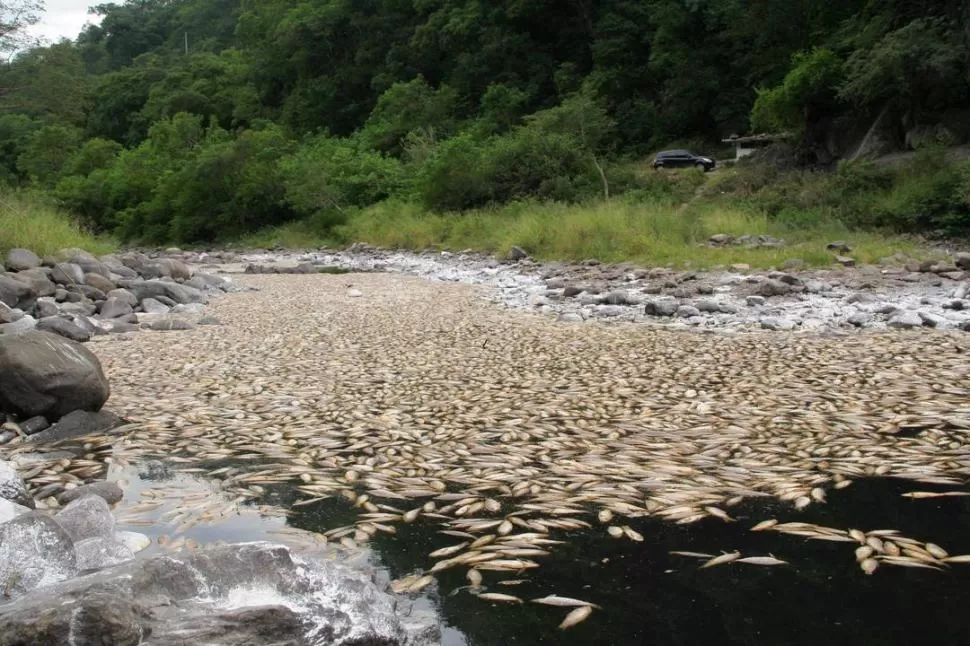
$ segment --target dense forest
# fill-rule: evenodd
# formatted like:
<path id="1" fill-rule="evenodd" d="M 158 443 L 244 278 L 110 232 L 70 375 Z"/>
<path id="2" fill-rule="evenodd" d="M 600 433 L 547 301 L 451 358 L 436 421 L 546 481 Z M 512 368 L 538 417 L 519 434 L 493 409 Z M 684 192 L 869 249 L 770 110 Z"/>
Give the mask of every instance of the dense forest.
<path id="1" fill-rule="evenodd" d="M 390 199 L 435 212 L 456 212 L 526 199 L 571 203 L 637 192 L 636 162 L 659 148 L 678 145 L 716 151 L 723 137 L 754 132 L 789 132 L 801 163 L 830 168 L 861 142 L 874 153 L 970 142 L 970 3 L 945 0 L 495 0 L 139 0 L 91 7 L 100 24 L 87 26 L 75 40 L 25 48 L 21 29 L 41 8 L 26 0 L 0 4 L 0 45 L 11 57 L 0 68 L 0 179 L 9 186 L 45 190 L 94 228 L 134 241 L 200 242 L 230 238 L 259 228 L 303 218 L 322 230 L 341 225 L 358 210 Z M 940 218 L 970 207 L 970 183 L 962 173 L 947 173 L 933 192 Z M 878 172 L 857 169 L 842 172 L 844 183 L 879 184 Z"/>

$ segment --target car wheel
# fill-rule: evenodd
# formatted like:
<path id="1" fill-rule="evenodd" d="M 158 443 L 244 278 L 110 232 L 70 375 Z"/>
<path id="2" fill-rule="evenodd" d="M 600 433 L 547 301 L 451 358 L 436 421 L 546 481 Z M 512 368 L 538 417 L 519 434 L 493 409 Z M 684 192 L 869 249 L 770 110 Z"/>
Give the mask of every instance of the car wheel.
<path id="1" fill-rule="evenodd" d="M 707 172 L 707 168 L 705 164 L 701 163 L 696 163 L 694 168 L 698 168 L 705 172 Z"/>

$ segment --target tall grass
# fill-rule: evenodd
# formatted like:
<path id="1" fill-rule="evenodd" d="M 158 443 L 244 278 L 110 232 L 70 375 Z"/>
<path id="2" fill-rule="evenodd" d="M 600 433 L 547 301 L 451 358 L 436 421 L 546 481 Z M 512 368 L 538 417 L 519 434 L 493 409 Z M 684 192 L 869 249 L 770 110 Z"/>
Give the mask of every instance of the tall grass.
<path id="1" fill-rule="evenodd" d="M 898 252 L 914 256 L 921 255 L 916 242 L 909 238 L 853 231 L 821 214 L 797 213 L 772 219 L 754 209 L 706 203 L 676 207 L 666 204 L 634 203 L 617 200 L 579 205 L 525 202 L 460 214 L 429 214 L 411 203 L 387 202 L 361 211 L 336 231 L 342 241 L 362 241 L 385 247 L 414 249 L 435 248 L 458 250 L 468 248 L 502 254 L 515 244 L 539 259 L 581 260 L 593 257 L 603 262 L 629 261 L 649 265 L 668 265 L 699 268 L 744 263 L 757 267 L 777 266 L 794 257 L 814 266 L 832 264 L 834 255 L 824 247 L 835 240 L 847 241 L 853 248 L 853 257 L 860 262 L 874 262 Z M 783 248 L 710 247 L 707 243 L 711 236 L 722 233 L 730 235 L 769 235 L 786 241 Z"/>
<path id="2" fill-rule="evenodd" d="M 93 254 L 102 254 L 112 252 L 117 246 L 115 242 L 107 238 L 94 236 L 84 230 L 67 214 L 59 210 L 42 197 L 28 193 L 0 191 L 0 251 L 21 247 L 29 249 L 39 255 L 52 254 L 58 250 L 72 247 L 81 248 Z"/>

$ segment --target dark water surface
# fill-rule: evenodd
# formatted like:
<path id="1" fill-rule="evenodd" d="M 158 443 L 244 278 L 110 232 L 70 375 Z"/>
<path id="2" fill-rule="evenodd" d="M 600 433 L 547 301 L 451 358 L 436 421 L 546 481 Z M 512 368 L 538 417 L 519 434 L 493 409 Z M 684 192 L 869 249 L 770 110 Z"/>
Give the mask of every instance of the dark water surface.
<path id="1" fill-rule="evenodd" d="M 484 591 L 512 594 L 526 600 L 551 594 L 580 598 L 602 606 L 584 622 L 564 632 L 556 628 L 570 609 L 527 603 L 520 605 L 483 601 L 468 591 L 465 566 L 436 572 L 437 583 L 423 592 L 436 604 L 449 627 L 444 646 L 544 645 L 759 645 L 852 646 L 970 645 L 970 565 L 954 565 L 943 572 L 883 565 L 871 576 L 864 575 L 853 556 L 857 543 L 817 541 L 775 532 L 750 532 L 750 527 L 763 520 L 802 521 L 842 529 L 896 529 L 904 536 L 941 545 L 952 555 L 970 554 L 970 497 L 913 500 L 899 495 L 907 491 L 942 489 L 890 479 L 869 479 L 828 494 L 829 501 L 796 513 L 789 504 L 748 501 L 728 510 L 739 522 L 710 519 L 691 525 L 678 525 L 649 518 L 618 520 L 643 534 L 644 543 L 610 538 L 590 514 L 594 529 L 551 534 L 566 543 L 548 547 L 552 555 L 535 559 L 542 566 L 520 574 L 484 571 Z M 372 557 L 393 579 L 429 569 L 433 562 L 427 553 L 462 540 L 439 533 L 439 524 L 419 519 L 414 524 L 396 524 L 397 534 L 378 533 L 368 545 Z M 355 522 L 359 510 L 337 498 L 291 509 L 290 519 L 273 519 L 266 526 L 288 526 L 319 533 Z M 743 556 L 773 555 L 791 564 L 771 567 L 734 563 L 698 570 L 702 560 L 668 554 L 673 550 L 718 553 L 739 550 Z M 193 529 L 197 540 L 254 540 L 260 533 L 240 518 L 224 524 Z M 286 507 L 303 497 L 293 487 L 273 485 L 261 503 Z M 520 586 L 497 585 L 502 579 L 527 579 Z"/>
<path id="2" fill-rule="evenodd" d="M 441 610 L 448 623 L 462 631 L 473 646 L 500 646 L 505 644 L 620 645 L 716 644 L 725 645 L 784 644 L 818 646 L 840 644 L 865 645 L 970 644 L 970 565 L 956 565 L 944 572 L 882 565 L 871 577 L 864 574 L 854 559 L 855 543 L 832 543 L 772 532 L 750 533 L 749 528 L 765 518 L 810 522 L 835 528 L 897 529 L 905 536 L 939 544 L 953 554 L 970 553 L 970 497 L 913 500 L 899 496 L 902 492 L 932 487 L 892 480 L 860 480 L 846 490 L 829 492 L 829 503 L 795 513 L 789 505 L 743 504 L 731 510 L 740 522 L 728 523 L 712 518 L 686 527 L 646 518 L 629 524 L 646 538 L 642 544 L 608 537 L 603 528 L 561 533 L 566 544 L 552 547 L 553 555 L 536 559 L 542 565 L 520 577 L 484 571 L 486 589 L 527 598 L 556 594 L 588 600 L 603 607 L 583 623 L 564 632 L 556 628 L 568 610 L 533 604 L 515 605 L 482 601 L 466 591 L 465 568 L 446 569 L 437 576 Z M 397 535 L 378 534 L 371 543 L 395 578 L 430 566 L 428 552 L 459 540 L 439 533 L 433 524 L 399 525 Z M 746 556 L 774 554 L 792 565 L 771 567 L 733 563 L 698 571 L 700 560 L 667 554 L 673 549 L 712 553 L 739 550 Z M 352 520 L 353 511 L 330 503 L 301 509 L 289 524 L 315 532 Z M 530 582 L 516 586 L 494 585 L 500 579 L 527 578 Z"/>

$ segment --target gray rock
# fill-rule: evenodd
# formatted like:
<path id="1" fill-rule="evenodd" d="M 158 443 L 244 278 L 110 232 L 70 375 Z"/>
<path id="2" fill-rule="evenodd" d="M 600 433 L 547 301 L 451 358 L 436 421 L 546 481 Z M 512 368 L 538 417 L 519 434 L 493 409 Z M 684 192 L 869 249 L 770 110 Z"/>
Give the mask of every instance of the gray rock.
<path id="1" fill-rule="evenodd" d="M 146 280 L 144 281 L 123 281 L 121 286 L 131 292 L 140 302 L 146 298 L 157 298 L 161 296 L 169 298 L 178 303 L 205 302 L 206 298 L 204 292 L 182 284 L 158 280 Z"/>
<path id="2" fill-rule="evenodd" d="M 13 308 L 2 302 L 0 302 L 0 324 L 11 323 L 23 318 L 24 312 L 17 308 Z"/>
<path id="3" fill-rule="evenodd" d="M 614 290 L 602 297 L 601 302 L 612 305 L 635 305 L 636 301 L 632 299 L 629 293 L 624 290 Z"/>
<path id="4" fill-rule="evenodd" d="M 106 293 L 106 299 L 115 298 L 126 303 L 133 309 L 138 303 L 137 297 L 129 291 L 125 289 L 118 288 Z"/>
<path id="5" fill-rule="evenodd" d="M 215 317 L 211 316 L 202 316 L 197 323 L 200 326 L 215 326 L 222 325 L 221 320 Z"/>
<path id="6" fill-rule="evenodd" d="M 285 547 L 262 544 L 244 544 L 134 560 L 40 590 L 0 607 L 0 633 L 8 644 L 57 644 L 131 646 L 150 641 L 155 646 L 198 644 L 301 646 L 324 644 L 331 646 L 430 646 L 441 642 L 441 629 L 435 620 L 421 614 L 405 599 L 396 599 L 380 591 L 370 576 L 349 569 L 333 561 L 305 562 L 294 559 Z M 256 589 L 264 592 L 274 605 L 247 605 L 234 593 Z"/>
<path id="7" fill-rule="evenodd" d="M 678 311 L 679 303 L 675 300 L 656 300 L 645 303 L 645 315 L 663 317 L 672 317 Z"/>
<path id="8" fill-rule="evenodd" d="M 126 544 L 112 536 L 100 536 L 85 539 L 75 542 L 77 565 L 79 571 L 100 569 L 121 564 L 134 558 L 134 553 Z"/>
<path id="9" fill-rule="evenodd" d="M 773 331 L 790 331 L 796 327 L 796 323 L 788 318 L 780 317 L 765 317 L 760 320 L 761 327 Z"/>
<path id="10" fill-rule="evenodd" d="M 740 309 L 736 304 L 724 301 L 718 303 L 719 312 L 727 314 L 735 314 L 739 313 Z"/>
<path id="11" fill-rule="evenodd" d="M 834 251 L 839 253 L 844 254 L 848 253 L 852 251 L 852 247 L 848 243 L 844 241 L 835 241 L 837 242 L 832 242 L 826 245 L 826 249 L 830 251 Z"/>
<path id="12" fill-rule="evenodd" d="M 12 308 L 17 306 L 22 300 L 38 295 L 27 284 L 17 279 L 12 274 L 2 274 L 0 277 L 0 302 L 1 302 Z"/>
<path id="13" fill-rule="evenodd" d="M 521 248 L 517 246 L 512 246 L 509 251 L 507 255 L 508 260 L 514 261 L 518 261 L 527 259 L 528 255 L 526 251 Z"/>
<path id="14" fill-rule="evenodd" d="M 675 313 L 675 317 L 686 318 L 694 317 L 700 315 L 700 310 L 696 307 L 689 305 L 680 305 L 677 309 Z"/>
<path id="15" fill-rule="evenodd" d="M 717 313 L 721 312 L 721 308 L 720 304 L 716 301 L 712 300 L 700 300 L 695 305 L 697 310 L 701 312 L 712 313 Z"/>
<path id="16" fill-rule="evenodd" d="M 753 295 L 746 297 L 746 304 L 751 307 L 760 306 L 764 305 L 766 301 L 765 297 L 756 295 Z"/>
<path id="17" fill-rule="evenodd" d="M 89 272 L 84 275 L 86 285 L 94 288 L 106 295 L 107 293 L 116 289 L 116 284 L 109 279 L 97 273 Z"/>
<path id="18" fill-rule="evenodd" d="M 150 321 L 143 324 L 142 327 L 154 331 L 181 331 L 194 329 L 195 325 L 188 321 L 173 317 L 159 319 Z"/>
<path id="19" fill-rule="evenodd" d="M 75 284 L 80 285 L 84 283 L 84 271 L 79 265 L 72 263 L 63 263 L 58 263 L 52 268 L 51 275 L 52 280 L 56 283 L 64 285 L 68 285 Z"/>
<path id="20" fill-rule="evenodd" d="M 100 307 L 100 314 L 103 319 L 112 319 L 132 313 L 132 307 L 130 303 L 118 297 L 108 297 Z"/>
<path id="21" fill-rule="evenodd" d="M 0 373 L 5 376 L 0 382 L 0 409 L 20 417 L 43 416 L 50 420 L 55 420 L 74 410 L 98 411 L 110 395 L 109 385 L 97 357 L 81 344 L 50 333 L 32 330 L 15 336 L 0 335 Z"/>
<path id="22" fill-rule="evenodd" d="M 121 425 L 122 421 L 118 416 L 108 410 L 101 410 L 96 412 L 76 410 L 65 415 L 49 428 L 30 437 L 30 442 L 41 443 L 52 442 L 97 433 L 101 433 Z"/>
<path id="23" fill-rule="evenodd" d="M 918 314 L 924 326 L 935 328 L 942 328 L 946 326 L 947 322 L 945 318 L 929 312 L 919 311 Z"/>
<path id="24" fill-rule="evenodd" d="M 877 314 L 886 315 L 890 316 L 901 310 L 899 307 L 893 304 L 886 303 L 876 308 L 874 311 Z"/>
<path id="25" fill-rule="evenodd" d="M 66 301 L 70 296 L 69 292 L 65 289 L 58 287 L 55 291 L 54 297 L 56 302 L 60 303 Z"/>
<path id="26" fill-rule="evenodd" d="M 141 307 L 144 312 L 150 314 L 165 314 L 170 311 L 170 307 L 153 298 L 149 297 L 141 301 Z"/>
<path id="27" fill-rule="evenodd" d="M 863 312 L 857 312 L 849 317 L 847 321 L 849 324 L 859 328 L 865 327 L 872 321 L 872 317 L 870 314 Z"/>
<path id="28" fill-rule="evenodd" d="M 33 509 L 35 505 L 34 501 L 30 494 L 23 480 L 9 462 L 0 460 L 0 498 Z"/>
<path id="29" fill-rule="evenodd" d="M 55 515 L 55 519 L 75 542 L 96 537 L 107 538 L 113 536 L 115 525 L 114 517 L 107 502 L 102 497 L 95 495 L 86 495 L 72 501 Z"/>
<path id="30" fill-rule="evenodd" d="M 56 285 L 50 280 L 39 270 L 35 269 L 22 272 L 15 274 L 8 274 L 8 276 L 25 284 L 29 288 L 30 292 L 29 297 L 53 296 L 56 291 Z"/>
<path id="31" fill-rule="evenodd" d="M 57 316 L 53 316 L 44 318 L 37 322 L 36 329 L 41 331 L 54 333 L 66 338 L 80 343 L 89 341 L 91 337 L 90 333 L 75 324 Z"/>
<path id="32" fill-rule="evenodd" d="M 82 299 L 76 302 L 69 302 L 61 303 L 59 307 L 60 312 L 67 314 L 89 316 L 95 314 L 97 309 L 96 305 L 93 301 L 86 299 Z"/>
<path id="33" fill-rule="evenodd" d="M 565 283 L 564 279 L 560 278 L 553 278 L 546 281 L 546 286 L 548 289 L 555 290 L 562 289 L 565 287 Z"/>
<path id="34" fill-rule="evenodd" d="M 836 263 L 837 263 L 845 267 L 853 267 L 856 265 L 856 261 L 852 258 L 847 256 L 837 255 L 834 259 Z"/>
<path id="35" fill-rule="evenodd" d="M 709 244 L 716 246 L 722 246 L 730 244 L 733 240 L 733 237 L 727 234 L 714 234 L 709 239 Z"/>
<path id="36" fill-rule="evenodd" d="M 798 286 L 803 284 L 803 281 L 798 277 L 790 273 L 778 272 L 772 272 L 769 276 L 770 279 L 777 280 L 789 286 Z"/>
<path id="37" fill-rule="evenodd" d="M 70 318 L 72 323 L 86 332 L 91 336 L 105 335 L 108 332 L 100 326 L 100 321 L 96 321 L 90 317 L 75 315 Z"/>
<path id="38" fill-rule="evenodd" d="M 21 334 L 33 330 L 37 322 L 32 316 L 26 315 L 10 323 L 0 324 L 0 336 L 12 336 Z"/>
<path id="39" fill-rule="evenodd" d="M 805 282 L 805 290 L 809 293 L 815 294 L 820 293 L 831 290 L 831 286 L 816 280 L 810 280 Z"/>
<path id="40" fill-rule="evenodd" d="M 961 269 L 966 270 L 970 270 L 970 253 L 964 252 L 957 252 L 954 257 L 954 264 Z"/>
<path id="41" fill-rule="evenodd" d="M 173 258 L 161 258 L 156 262 L 162 269 L 165 275 L 169 276 L 176 280 L 181 281 L 189 280 L 192 276 L 191 271 L 187 265 L 181 261 Z"/>
<path id="42" fill-rule="evenodd" d="M 49 317 L 60 315 L 60 309 L 56 301 L 51 297 L 43 297 L 36 300 L 34 311 L 37 318 L 42 319 Z"/>
<path id="43" fill-rule="evenodd" d="M 18 424 L 23 432 L 28 435 L 33 435 L 46 429 L 49 428 L 50 424 L 46 418 L 42 416 L 35 416 L 22 421 Z"/>
<path id="44" fill-rule="evenodd" d="M 11 271 L 22 271 L 34 268 L 40 266 L 40 258 L 30 250 L 19 248 L 13 248 L 8 251 L 5 261 L 5 266 Z"/>
<path id="45" fill-rule="evenodd" d="M 48 586 L 72 577 L 77 573 L 76 555 L 73 542 L 67 532 L 51 517 L 41 512 L 31 511 L 0 525 L 0 588 L 8 598 L 20 596 L 42 586 Z M 10 633 L 3 628 L 0 619 L 0 640 L 10 640 Z M 25 643 L 46 643 L 38 641 Z"/>
<path id="46" fill-rule="evenodd" d="M 923 320 L 917 312 L 908 311 L 898 311 L 892 315 L 888 323 L 888 326 L 895 329 L 909 329 L 923 326 Z"/>
<path id="47" fill-rule="evenodd" d="M 944 308 L 949 309 L 956 311 L 961 311 L 965 309 L 965 302 L 958 299 L 954 299 L 949 301 L 943 305 Z"/>
<path id="48" fill-rule="evenodd" d="M 31 511 L 31 509 L 5 499 L 0 498 L 0 524 L 5 523 Z"/>
<path id="49" fill-rule="evenodd" d="M 119 502 L 123 499 L 123 491 L 116 483 L 112 482 L 103 481 L 82 485 L 76 488 L 66 490 L 57 497 L 58 503 L 62 505 L 66 505 L 75 500 L 88 495 L 94 495 L 103 499 L 110 505 Z"/>
<path id="50" fill-rule="evenodd" d="M 566 298 L 574 297 L 582 293 L 583 289 L 577 286 L 566 286 L 563 290 L 563 296 Z"/>
<path id="51" fill-rule="evenodd" d="M 782 281 L 773 279 L 769 279 L 762 282 L 758 287 L 757 291 L 759 295 L 766 297 L 781 296 L 789 294 L 792 290 L 791 285 Z"/>

